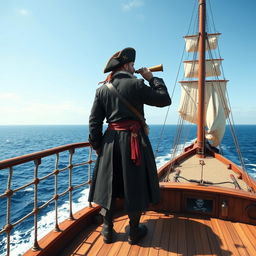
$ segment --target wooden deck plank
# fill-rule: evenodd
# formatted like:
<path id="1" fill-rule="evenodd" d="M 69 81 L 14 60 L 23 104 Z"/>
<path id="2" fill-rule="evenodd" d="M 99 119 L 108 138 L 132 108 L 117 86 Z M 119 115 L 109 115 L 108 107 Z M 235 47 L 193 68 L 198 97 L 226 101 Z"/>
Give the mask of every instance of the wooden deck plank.
<path id="1" fill-rule="evenodd" d="M 122 233 L 121 239 L 119 239 L 117 248 L 115 248 L 115 250 L 116 254 L 114 255 L 128 255 L 131 245 L 127 242 L 128 240 L 128 235 L 125 230 L 126 226 L 130 225 L 129 224 L 129 219 L 127 215 L 126 216 L 126 221 L 124 226 L 123 224 L 123 227 L 121 231 Z"/>
<path id="2" fill-rule="evenodd" d="M 128 255 L 129 251 L 131 247 L 131 245 L 127 242 L 123 242 L 121 245 L 121 246 L 117 255 Z"/>
<path id="3" fill-rule="evenodd" d="M 121 231 L 123 227 L 125 222 L 126 222 L 127 218 L 122 217 L 122 218 L 115 219 L 115 221 L 113 223 L 115 232 L 114 236 L 114 240 L 115 239 L 119 240 L 120 232 Z M 110 251 L 111 251 L 115 243 L 105 244 L 105 242 L 99 251 L 97 255 L 97 256 L 101 256 L 110 255 Z M 114 249 L 115 251 L 115 248 Z"/>
<path id="4" fill-rule="evenodd" d="M 100 232 L 102 228 L 101 224 L 100 226 L 98 226 L 96 230 L 90 234 L 91 235 L 87 238 L 79 249 L 79 250 L 76 251 L 77 255 L 86 255 L 86 254 L 94 244 L 100 236 Z"/>
<path id="5" fill-rule="evenodd" d="M 233 241 L 234 241 L 234 245 L 237 249 L 240 255 L 243 256 L 250 256 L 247 251 L 244 244 L 243 243 L 235 228 L 234 227 L 233 223 L 229 222 L 230 221 L 225 221 L 224 223 L 226 226 L 231 236 Z"/>
<path id="6" fill-rule="evenodd" d="M 159 214 L 158 214 L 154 212 L 149 212 L 148 214 L 147 212 L 147 217 L 145 220 L 148 229 L 148 233 L 146 237 L 142 240 L 140 244 L 141 246 L 139 251 L 138 256 L 145 256 L 149 255 L 149 251 L 151 246 L 152 241 L 155 230 L 156 223 L 159 218 Z"/>
<path id="7" fill-rule="evenodd" d="M 97 227 L 92 225 L 88 230 L 84 230 L 84 232 L 81 232 L 77 237 L 76 235 L 76 239 L 73 240 L 70 246 L 65 249 L 59 256 L 71 256 L 80 255 L 86 252 L 92 245 L 92 243 L 88 243 L 87 241 L 92 235 L 97 233 Z M 88 248 L 86 249 L 83 248 Z M 98 235 L 99 237 L 99 234 Z"/>
<path id="8" fill-rule="evenodd" d="M 116 242 L 113 243 L 112 246 L 111 250 L 108 252 L 108 256 L 113 256 L 118 255 L 118 253 L 123 242 L 126 241 L 127 235 L 125 232 L 125 227 L 129 224 L 129 220 L 127 216 L 127 215 L 123 216 L 121 217 L 123 218 L 119 218 L 119 221 L 122 222 L 121 228 L 119 229 L 119 233 L 117 234 L 117 238 Z M 114 227 L 114 228 L 118 233 L 118 231 L 115 224 Z"/>
<path id="9" fill-rule="evenodd" d="M 177 255 L 178 247 L 178 230 L 177 215 L 174 215 L 172 219 L 171 220 L 171 230 L 169 248 L 168 256 L 175 256 Z"/>
<path id="10" fill-rule="evenodd" d="M 201 231 L 199 227 L 199 225 L 196 219 L 194 218 L 189 218 L 190 222 L 191 220 L 192 230 L 192 235 L 194 236 L 194 240 L 195 244 L 194 243 L 196 254 L 197 255 L 202 255 L 202 253 L 204 249 L 203 250 L 203 245 L 201 241 Z"/>
<path id="11" fill-rule="evenodd" d="M 97 226 L 93 224 L 77 236 L 73 241 L 59 256 L 115 256 L 119 255 L 124 256 L 159 256 L 176 255 L 189 256 L 210 255 L 225 256 L 236 255 L 249 256 L 256 255 L 256 226 L 247 224 L 239 223 L 213 218 L 201 218 L 193 216 L 184 216 L 177 214 L 173 215 L 148 211 L 142 216 L 141 220 L 148 228 L 148 235 L 140 241 L 137 245 L 130 245 L 127 240 L 129 235 L 125 233 L 125 228 L 129 223 L 128 215 L 125 215 L 115 218 L 114 224 L 114 228 L 117 234 L 115 236 L 116 241 L 111 244 L 105 244 L 100 233 L 102 225 Z"/>
<path id="12" fill-rule="evenodd" d="M 207 232 L 209 243 L 209 244 L 211 248 L 212 255 L 216 255 L 220 256 L 224 255 L 222 253 L 220 240 L 218 236 L 216 231 L 215 231 L 210 219 L 205 219 L 204 222 L 204 224 L 208 227 Z"/>
<path id="13" fill-rule="evenodd" d="M 247 225 L 247 226 L 251 233 L 254 238 L 253 241 L 255 241 L 254 245 L 255 243 L 256 245 L 256 225 Z"/>
<path id="14" fill-rule="evenodd" d="M 199 255 L 210 255 L 212 254 L 212 250 L 210 244 L 209 238 L 208 236 L 207 227 L 204 222 L 204 219 L 197 219 L 198 227 L 201 239 L 202 249 L 202 250 Z"/>
<path id="15" fill-rule="evenodd" d="M 244 232 L 245 232 L 247 237 L 248 237 L 252 244 L 255 250 L 256 250 L 256 244 L 255 233 L 252 233 L 250 229 L 249 228 L 250 225 L 246 224 L 244 224 L 240 223 L 240 224 L 243 228 Z M 256 226 L 255 229 L 256 231 Z"/>
<path id="16" fill-rule="evenodd" d="M 185 237 L 187 244 L 187 255 L 194 255 L 196 254 L 195 245 L 194 247 L 195 243 L 194 236 L 192 235 L 193 233 L 193 228 L 191 224 L 191 222 L 187 216 L 185 223 L 186 227 L 186 237 Z"/>
<path id="17" fill-rule="evenodd" d="M 218 218 L 218 222 L 224 237 L 225 237 L 225 239 L 227 243 L 229 250 L 234 253 L 234 254 L 239 256 L 240 254 L 237 247 L 236 247 L 233 239 L 225 223 L 226 221 L 219 219 Z"/>
<path id="18" fill-rule="evenodd" d="M 223 251 L 221 251 L 223 256 L 227 256 L 231 255 L 231 251 L 230 251 L 226 240 L 223 233 L 222 232 L 220 225 L 219 227 L 218 219 L 213 218 L 212 220 L 211 218 L 211 223 L 219 239 L 220 244 L 221 246 L 221 250 Z"/>
<path id="19" fill-rule="evenodd" d="M 97 238 L 94 240 L 93 241 L 94 238 L 93 239 L 94 235 L 96 238 L 96 234 L 93 234 L 93 237 L 88 237 L 89 241 L 93 240 L 92 246 L 88 249 L 88 251 L 83 255 L 93 256 L 97 255 L 98 252 L 103 245 L 103 243 L 104 243 L 101 235 L 100 234 L 101 228 L 102 230 L 102 225 L 98 226 L 97 230 L 98 234 Z"/>
<path id="20" fill-rule="evenodd" d="M 256 255 L 256 251 L 255 246 L 256 242 L 255 240 L 251 240 L 251 237 L 248 237 L 246 233 L 246 231 L 244 227 L 247 224 L 235 223 L 233 225 L 240 237 L 247 251 L 250 256 L 252 255 Z"/>
<path id="21" fill-rule="evenodd" d="M 100 232 L 96 237 L 95 235 L 95 239 L 92 243 L 88 243 L 86 240 L 82 245 L 81 243 L 81 247 L 77 249 L 79 250 L 75 251 L 75 254 L 72 254 L 72 256 L 75 255 L 73 256 L 78 255 L 86 255 L 87 253 L 93 245 L 93 243 L 97 240 L 100 235 Z"/>
<path id="22" fill-rule="evenodd" d="M 174 216 L 170 216 L 166 215 L 165 217 L 164 215 L 164 223 L 162 239 L 161 238 L 160 245 L 159 256 L 168 256 L 169 246 L 171 230 L 171 221 L 173 217 Z"/>
<path id="23" fill-rule="evenodd" d="M 186 218 L 182 217 L 181 217 L 177 220 L 178 222 L 178 234 L 177 243 L 178 241 L 177 247 L 178 251 L 177 255 L 181 255 L 180 256 L 188 254 L 187 253 L 187 244 L 185 232 L 185 226 Z"/>
<path id="24" fill-rule="evenodd" d="M 154 233 L 152 239 L 151 245 L 149 250 L 149 254 L 150 256 L 154 256 L 158 255 L 158 253 L 160 248 L 160 244 L 161 238 L 163 227 L 164 222 L 163 218 L 163 214 L 161 214 L 159 219 L 158 220 L 156 224 Z"/>

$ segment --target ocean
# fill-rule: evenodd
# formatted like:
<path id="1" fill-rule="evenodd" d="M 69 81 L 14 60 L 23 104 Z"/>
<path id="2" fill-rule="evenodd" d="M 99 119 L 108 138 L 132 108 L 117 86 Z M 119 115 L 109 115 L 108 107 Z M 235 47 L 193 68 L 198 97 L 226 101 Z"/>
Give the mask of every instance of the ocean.
<path id="1" fill-rule="evenodd" d="M 48 125 L 34 126 L 0 126 L 0 160 L 6 159 L 39 151 L 62 145 L 79 142 L 83 142 L 87 141 L 88 135 L 88 126 L 84 125 Z M 167 125 L 163 127 L 160 125 L 150 125 L 150 138 L 156 158 L 156 162 L 158 167 L 170 159 L 172 152 L 173 143 L 177 128 L 176 125 Z M 236 125 L 235 129 L 246 168 L 249 174 L 256 180 L 256 125 Z M 16 256 L 21 255 L 29 249 L 33 244 L 33 218 L 31 217 L 15 227 L 11 234 L 11 255 Z M 30 212 L 33 208 L 33 187 L 28 187 L 22 191 L 16 192 L 12 198 L 11 209 L 12 215 L 11 222 L 13 223 Z M 54 228 L 54 205 L 51 204 L 40 212 L 38 238 L 41 238 Z M 33 178 L 34 169 L 33 164 L 25 164 L 14 168 L 12 187 L 21 186 Z M 228 126 L 221 147 L 222 154 L 237 164 L 240 165 L 229 127 Z M 74 213 L 87 205 L 88 187 L 82 187 L 76 191 L 73 197 L 74 201 L 73 209 Z M 41 205 L 51 198 L 53 194 L 53 180 L 40 183 L 40 189 L 39 204 Z M 40 164 L 39 175 L 41 177 L 46 175 L 54 169 L 54 159 L 50 157 Z M 192 125 L 187 125 L 184 129 L 184 136 L 181 137 L 180 145 L 185 141 L 192 142 L 196 135 L 196 127 Z M 68 217 L 68 197 L 64 197 L 59 200 L 60 208 L 59 210 L 60 222 Z M 5 225 L 6 217 L 6 200 L 0 197 L 0 229 Z M 7 170 L 0 170 L 0 195 L 6 190 Z M 4 256 L 6 253 L 5 249 L 6 239 L 5 235 L 0 235 L 0 256 Z M 59 180 L 60 192 L 65 190 L 66 182 L 67 178 L 64 176 Z M 68 163 L 68 156 L 64 153 L 60 161 L 60 167 Z M 84 151 L 81 155 L 78 150 L 77 157 L 77 161 L 84 161 Z M 79 183 L 82 177 L 78 174 L 73 183 Z"/>

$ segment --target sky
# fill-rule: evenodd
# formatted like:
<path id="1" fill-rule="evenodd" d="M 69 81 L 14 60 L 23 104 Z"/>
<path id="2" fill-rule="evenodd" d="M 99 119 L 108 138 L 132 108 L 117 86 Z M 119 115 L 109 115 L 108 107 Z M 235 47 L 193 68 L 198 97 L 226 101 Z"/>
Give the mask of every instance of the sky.
<path id="1" fill-rule="evenodd" d="M 191 16 L 196 0 L 103 0 L 0 0 L 0 7 L 0 108 L 0 125 L 88 124 L 88 120 L 98 82 L 106 79 L 103 70 L 108 59 L 117 51 L 127 47 L 132 47 L 136 49 L 136 57 L 135 68 L 148 67 L 162 63 L 165 71 L 153 75 L 163 78 L 171 95 L 174 89 L 173 102 L 170 108 L 166 124 L 176 124 L 178 119 L 178 110 L 180 91 L 179 85 L 175 84 L 184 44 L 183 36 L 187 34 Z M 235 124 L 256 124 L 256 83 L 253 75 L 256 71 L 256 52 L 255 48 L 256 34 L 255 24 L 256 0 L 211 0 L 211 6 L 216 30 L 222 33 L 219 43 L 225 76 L 229 80 L 228 87 L 228 93 Z M 146 106 L 145 111 L 148 124 L 163 124 L 168 108 L 159 108 Z"/>

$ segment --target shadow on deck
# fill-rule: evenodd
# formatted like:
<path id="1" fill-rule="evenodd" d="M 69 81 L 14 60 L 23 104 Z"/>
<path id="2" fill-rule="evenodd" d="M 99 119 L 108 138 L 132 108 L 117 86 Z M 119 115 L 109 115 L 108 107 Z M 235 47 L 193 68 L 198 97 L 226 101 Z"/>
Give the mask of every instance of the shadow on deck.
<path id="1" fill-rule="evenodd" d="M 146 237 L 137 245 L 130 245 L 127 241 L 128 236 L 125 232 L 125 228 L 129 223 L 128 215 L 119 216 L 115 218 L 114 224 L 114 228 L 116 232 L 115 237 L 115 242 L 111 244 L 104 244 L 103 240 L 100 234 L 102 226 L 93 224 L 77 236 L 65 249 L 59 256 L 66 256 L 70 255 L 74 256 L 89 255 L 97 256 L 104 255 L 151 255 L 189 255 L 187 256 L 197 255 L 256 255 L 256 226 L 247 224 L 238 223 L 212 218 L 199 218 L 195 216 L 189 216 L 174 214 L 167 214 L 150 211 L 142 215 L 141 221 L 147 226 L 149 231 Z"/>

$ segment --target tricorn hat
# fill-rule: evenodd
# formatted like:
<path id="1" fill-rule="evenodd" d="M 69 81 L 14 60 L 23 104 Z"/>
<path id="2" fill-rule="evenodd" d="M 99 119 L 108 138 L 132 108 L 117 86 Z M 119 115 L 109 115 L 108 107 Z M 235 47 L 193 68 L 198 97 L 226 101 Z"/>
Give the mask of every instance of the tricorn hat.
<path id="1" fill-rule="evenodd" d="M 104 69 L 104 73 L 106 73 L 112 71 L 117 68 L 125 64 L 130 62 L 134 62 L 135 60 L 136 53 L 135 49 L 129 47 L 117 52 L 111 57 L 107 63 L 105 68 Z"/>

